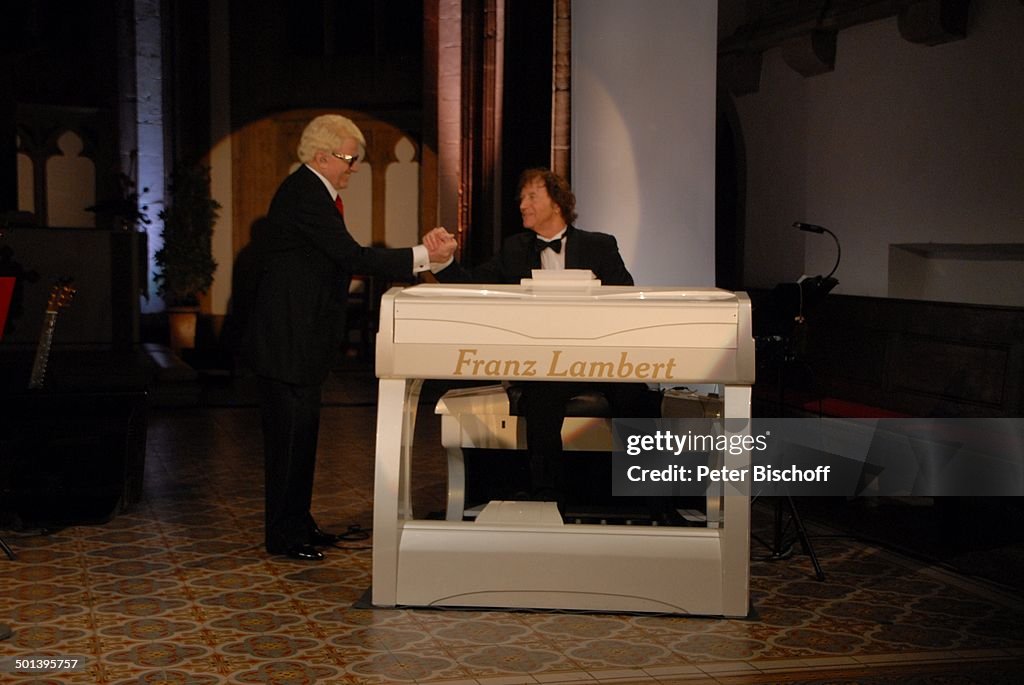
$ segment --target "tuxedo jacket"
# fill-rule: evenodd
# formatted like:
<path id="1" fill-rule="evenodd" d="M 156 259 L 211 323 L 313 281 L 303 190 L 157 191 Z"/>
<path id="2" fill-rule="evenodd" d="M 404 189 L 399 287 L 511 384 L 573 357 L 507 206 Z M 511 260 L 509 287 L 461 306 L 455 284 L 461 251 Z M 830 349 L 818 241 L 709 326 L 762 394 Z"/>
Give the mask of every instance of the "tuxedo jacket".
<path id="1" fill-rule="evenodd" d="M 351 236 L 324 182 L 304 164 L 282 182 L 271 203 L 265 228 L 251 242 L 257 272 L 245 340 L 246 358 L 256 374 L 288 383 L 310 385 L 323 383 L 344 339 L 346 306 L 352 273 L 377 275 L 395 279 L 407 279 L 412 277 L 413 259 L 411 248 L 395 249 L 361 247 Z"/>
<path id="2" fill-rule="evenodd" d="M 498 252 L 488 261 L 474 268 L 466 268 L 455 262 L 435 275 L 440 282 L 518 284 L 522 278 L 530 278 L 532 269 L 541 269 L 540 254 L 533 248 L 537 235 L 532 231 L 527 230 L 507 238 Z M 614 236 L 608 234 L 581 230 L 569 225 L 566 231 L 566 240 L 564 244 L 566 269 L 590 269 L 604 285 L 633 285 L 634 281 L 623 262 Z"/>

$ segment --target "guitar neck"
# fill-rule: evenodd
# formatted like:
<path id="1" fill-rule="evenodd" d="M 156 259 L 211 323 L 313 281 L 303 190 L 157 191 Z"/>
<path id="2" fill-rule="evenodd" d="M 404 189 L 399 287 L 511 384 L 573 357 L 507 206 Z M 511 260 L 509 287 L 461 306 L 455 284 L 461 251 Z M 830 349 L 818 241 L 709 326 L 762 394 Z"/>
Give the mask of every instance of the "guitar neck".
<path id="1" fill-rule="evenodd" d="M 48 363 L 57 317 L 57 311 L 49 311 L 45 311 L 45 320 L 37 347 L 32 371 L 29 383 L 29 389 L 37 389 L 42 387 Z"/>

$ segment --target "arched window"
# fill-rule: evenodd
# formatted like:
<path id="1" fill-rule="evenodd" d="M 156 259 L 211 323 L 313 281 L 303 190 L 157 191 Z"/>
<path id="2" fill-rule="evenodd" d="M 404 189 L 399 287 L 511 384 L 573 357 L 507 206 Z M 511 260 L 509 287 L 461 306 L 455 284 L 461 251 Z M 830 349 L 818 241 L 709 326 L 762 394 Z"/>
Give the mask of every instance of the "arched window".
<path id="1" fill-rule="evenodd" d="M 81 137 L 73 131 L 65 131 L 57 140 L 57 147 L 61 154 L 50 156 L 46 161 L 47 224 L 51 226 L 70 227 L 95 227 L 95 215 L 84 208 L 95 205 L 95 166 L 92 160 L 82 155 L 84 145 Z"/>
<path id="2" fill-rule="evenodd" d="M 419 162 L 415 161 L 416 149 L 409 137 L 404 136 L 394 145 L 394 161 L 387 166 L 385 181 L 386 189 L 385 214 L 385 240 L 387 245 L 400 246 L 416 244 L 419 239 Z"/>
<path id="3" fill-rule="evenodd" d="M 16 138 L 17 160 L 18 211 L 35 213 L 35 168 L 32 158 L 25 149 L 22 136 L 18 134 Z"/>

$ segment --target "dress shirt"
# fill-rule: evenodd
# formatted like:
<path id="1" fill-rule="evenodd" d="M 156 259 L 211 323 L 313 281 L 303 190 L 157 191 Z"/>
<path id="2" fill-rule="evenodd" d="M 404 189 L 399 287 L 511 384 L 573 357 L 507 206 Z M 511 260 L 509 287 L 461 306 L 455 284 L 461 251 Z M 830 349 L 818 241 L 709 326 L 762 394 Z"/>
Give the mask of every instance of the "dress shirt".
<path id="1" fill-rule="evenodd" d="M 542 270 L 565 270 L 565 234 L 567 229 L 563 228 L 559 233 L 550 239 L 543 238 L 538 235 L 536 239 L 548 242 L 562 241 L 561 252 L 556 252 L 551 249 L 545 249 L 540 253 Z"/>

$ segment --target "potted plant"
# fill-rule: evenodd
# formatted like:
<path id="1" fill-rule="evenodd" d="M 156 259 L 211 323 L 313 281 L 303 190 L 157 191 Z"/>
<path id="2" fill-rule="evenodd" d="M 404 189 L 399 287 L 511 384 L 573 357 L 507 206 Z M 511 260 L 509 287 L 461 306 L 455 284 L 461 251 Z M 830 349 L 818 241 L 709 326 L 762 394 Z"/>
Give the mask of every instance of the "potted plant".
<path id="1" fill-rule="evenodd" d="M 109 223 L 110 227 L 130 231 L 143 232 L 152 221 L 148 214 L 149 205 L 140 205 L 141 196 L 150 190 L 144 187 L 140 193 L 137 189 L 135 181 L 127 174 L 119 173 L 116 177 L 118 188 L 118 194 L 114 197 L 100 201 L 84 210 L 94 213 Z"/>
<path id="2" fill-rule="evenodd" d="M 158 271 L 155 276 L 158 294 L 166 303 L 171 330 L 170 346 L 175 352 L 194 347 L 196 322 L 200 295 L 205 294 L 211 287 L 217 264 L 212 255 L 212 240 L 213 228 L 221 206 L 210 194 L 209 168 L 199 166 L 179 166 L 173 171 L 169 193 L 169 201 L 158 215 L 163 224 L 161 234 L 163 245 L 154 256 Z"/>

